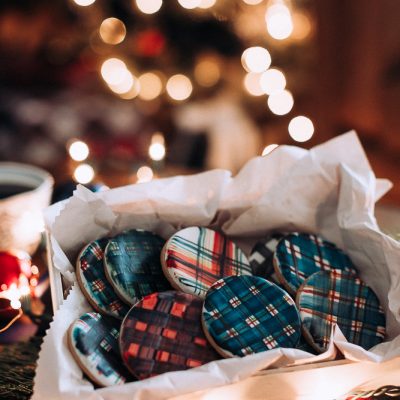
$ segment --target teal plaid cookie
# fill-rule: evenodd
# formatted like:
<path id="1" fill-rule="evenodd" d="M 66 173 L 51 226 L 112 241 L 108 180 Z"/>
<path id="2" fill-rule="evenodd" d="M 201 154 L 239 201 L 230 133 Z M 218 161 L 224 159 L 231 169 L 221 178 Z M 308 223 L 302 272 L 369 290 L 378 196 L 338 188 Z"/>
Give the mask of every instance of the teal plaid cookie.
<path id="1" fill-rule="evenodd" d="M 279 281 L 290 294 L 295 295 L 301 284 L 311 275 L 322 270 L 328 271 L 334 269 L 348 271 L 357 274 L 354 266 L 349 257 L 332 243 L 323 240 L 320 236 L 304 233 L 292 233 L 283 237 L 279 242 L 275 250 L 273 262 L 276 275 Z"/>
<path id="2" fill-rule="evenodd" d="M 303 332 L 306 339 L 315 350 L 322 352 L 327 351 L 333 325 L 337 324 L 348 341 L 362 347 L 367 350 L 383 341 L 385 336 L 385 315 L 374 292 L 353 274 L 337 270 L 333 270 L 329 272 L 323 271 L 314 274 L 305 281 L 298 291 L 296 302 L 300 312 Z"/>
<path id="3" fill-rule="evenodd" d="M 112 286 L 107 280 L 105 275 L 103 262 L 104 252 L 109 239 L 100 239 L 93 242 L 83 248 L 77 259 L 76 274 L 78 283 L 84 295 L 95 310 L 106 315 L 122 319 L 130 308 L 118 298 Z"/>
<path id="4" fill-rule="evenodd" d="M 171 289 L 171 288 L 162 271 L 160 260 L 160 254 L 165 241 L 160 237 L 150 232 L 142 230 L 132 230 L 116 236 L 110 240 L 105 250 L 104 267 L 107 278 L 114 288 L 117 295 L 126 303 L 133 305 L 143 297 L 154 292 L 160 292 Z"/>
<path id="5" fill-rule="evenodd" d="M 163 249 L 161 259 L 164 273 L 167 278 L 175 289 L 204 298 L 207 291 L 214 282 L 223 277 L 235 275 L 251 275 L 251 268 L 246 257 L 240 248 L 234 243 L 222 234 L 213 230 L 202 227 L 189 227 L 176 233 L 168 240 Z"/>
<path id="6" fill-rule="evenodd" d="M 294 348 L 298 343 L 300 336 L 300 319 L 298 311 L 293 300 L 285 291 L 274 284 L 260 277 L 248 276 L 233 276 L 218 280 L 208 291 L 204 302 L 202 318 L 203 326 L 207 337 L 218 352 L 225 357 L 244 356 L 280 347 Z"/>
<path id="7" fill-rule="evenodd" d="M 67 333 L 68 345 L 72 355 L 83 372 L 88 376 L 91 381 L 100 386 L 109 386 L 121 384 L 133 380 L 129 373 L 123 365 L 120 354 L 119 347 L 119 336 L 120 322 L 112 318 L 105 317 L 98 313 L 86 313 L 72 323 Z"/>

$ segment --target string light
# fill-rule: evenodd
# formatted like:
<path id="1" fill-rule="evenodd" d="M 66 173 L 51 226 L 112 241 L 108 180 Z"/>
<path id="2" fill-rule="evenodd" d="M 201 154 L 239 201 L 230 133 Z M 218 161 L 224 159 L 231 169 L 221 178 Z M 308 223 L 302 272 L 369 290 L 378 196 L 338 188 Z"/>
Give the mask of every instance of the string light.
<path id="1" fill-rule="evenodd" d="M 283 90 L 283 91 L 271 94 L 268 99 L 268 106 L 271 111 L 272 112 L 277 115 L 284 115 L 290 112 L 293 106 L 294 102 L 292 94 L 288 90 Z"/>
<path id="2" fill-rule="evenodd" d="M 247 73 L 244 79 L 244 86 L 248 93 L 252 95 L 253 96 L 260 96 L 264 94 L 264 92 L 260 84 L 260 75 L 261 74 L 249 72 L 251 73 Z"/>
<path id="3" fill-rule="evenodd" d="M 264 93 L 270 95 L 279 92 L 283 91 L 286 85 L 286 80 L 284 74 L 280 71 L 276 69 L 270 69 L 261 74 L 260 80 L 260 84 Z"/>
<path id="4" fill-rule="evenodd" d="M 94 3 L 97 0 L 73 0 L 77 5 L 82 6 L 88 6 Z"/>
<path id="5" fill-rule="evenodd" d="M 270 153 L 280 145 L 276 144 L 271 144 L 269 145 L 268 145 L 264 148 L 262 152 L 262 156 L 264 156 Z"/>
<path id="6" fill-rule="evenodd" d="M 141 75 L 138 79 L 141 89 L 139 95 L 140 98 L 144 100 L 153 100 L 161 94 L 163 88 L 161 79 L 158 74 L 152 72 L 148 72 Z"/>
<path id="7" fill-rule="evenodd" d="M 79 183 L 84 184 L 86 184 L 92 181 L 95 175 L 94 170 L 89 164 L 82 164 L 78 166 L 77 166 L 73 174 L 74 179 Z"/>
<path id="8" fill-rule="evenodd" d="M 89 155 L 89 148 L 85 142 L 81 141 L 74 141 L 74 142 L 70 144 L 68 151 L 71 158 L 76 161 L 82 161 L 86 159 Z"/>
<path id="9" fill-rule="evenodd" d="M 152 160 L 156 161 L 160 161 L 164 158 L 166 153 L 165 142 L 164 136 L 160 133 L 158 132 L 152 135 L 151 144 L 149 148 L 149 155 Z"/>
<path id="10" fill-rule="evenodd" d="M 137 172 L 137 183 L 141 183 L 148 182 L 152 180 L 154 175 L 153 171 L 150 167 L 146 166 L 143 166 L 139 168 Z"/>
<path id="11" fill-rule="evenodd" d="M 260 73 L 267 70 L 271 63 L 271 57 L 269 53 L 266 49 L 259 46 L 254 46 L 256 47 L 251 47 L 247 49 L 243 52 L 241 60 L 243 65 L 244 69 L 248 72 Z"/>
<path id="12" fill-rule="evenodd" d="M 295 141 L 302 142 L 308 141 L 313 135 L 314 131 L 314 125 L 310 119 L 304 116 L 297 116 L 292 119 L 289 124 L 288 129 L 290 135 Z"/>
<path id="13" fill-rule="evenodd" d="M 178 3 L 184 8 L 189 9 L 193 9 L 200 6 L 201 0 L 178 0 Z"/>
<path id="14" fill-rule="evenodd" d="M 153 14 L 157 12 L 158 12 L 162 5 L 162 0 L 136 0 L 136 5 L 138 9 L 142 12 L 146 14 Z"/>
<path id="15" fill-rule="evenodd" d="M 201 0 L 199 5 L 198 7 L 203 9 L 207 9 L 212 7 L 216 4 L 217 0 Z"/>
<path id="16" fill-rule="evenodd" d="M 275 3 L 267 8 L 266 16 L 265 17 L 267 25 L 267 30 L 271 37 L 278 40 L 283 40 L 289 37 L 293 30 L 293 23 L 289 8 L 285 5 L 281 3 Z"/>
<path id="17" fill-rule="evenodd" d="M 141 89 L 139 81 L 134 77 L 133 76 L 134 81 L 132 86 L 130 90 L 127 92 L 119 94 L 119 97 L 125 100 L 129 100 L 133 99 L 139 95 Z"/>
<path id="18" fill-rule="evenodd" d="M 193 89 L 192 84 L 189 78 L 182 74 L 178 74 L 169 78 L 167 82 L 166 89 L 169 96 L 174 100 L 181 101 L 185 100 L 190 97 Z"/>
<path id="19" fill-rule="evenodd" d="M 217 61 L 211 58 L 205 58 L 197 63 L 195 67 L 194 74 L 196 81 L 202 86 L 207 87 L 211 87 L 215 85 L 219 81 L 221 74 L 220 67 Z"/>
<path id="20" fill-rule="evenodd" d="M 122 71 L 121 72 L 120 78 L 121 80 L 116 84 L 109 84 L 110 89 L 115 93 L 120 95 L 125 94 L 130 92 L 133 86 L 134 86 L 135 78 L 131 73 L 131 72 L 126 69 Z"/>
<path id="21" fill-rule="evenodd" d="M 103 62 L 101 69 L 101 74 L 106 83 L 110 85 L 117 85 L 123 81 L 125 73 L 127 69 L 126 64 L 121 60 L 117 58 L 110 58 Z"/>
<path id="22" fill-rule="evenodd" d="M 106 18 L 101 24 L 99 29 L 99 33 L 101 38 L 104 42 L 108 44 L 115 45 L 121 43 L 125 39 L 126 33 L 126 28 L 123 22 L 116 18 Z"/>
<path id="23" fill-rule="evenodd" d="M 249 5 L 255 5 L 259 4 L 264 0 L 243 0 L 243 2 Z"/>

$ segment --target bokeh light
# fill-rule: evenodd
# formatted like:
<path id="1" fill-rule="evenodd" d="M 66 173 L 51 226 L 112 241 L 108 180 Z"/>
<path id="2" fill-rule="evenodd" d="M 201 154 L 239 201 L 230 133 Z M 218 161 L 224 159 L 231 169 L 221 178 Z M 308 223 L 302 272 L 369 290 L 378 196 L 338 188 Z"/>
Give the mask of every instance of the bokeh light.
<path id="1" fill-rule="evenodd" d="M 267 30 L 271 37 L 278 40 L 283 40 L 287 38 L 292 34 L 293 28 L 293 23 L 290 11 L 286 5 L 280 3 L 271 5 L 267 9 L 266 15 L 265 17 L 267 25 Z"/>
<path id="2" fill-rule="evenodd" d="M 180 74 L 176 74 L 168 79 L 166 87 L 167 92 L 169 96 L 173 99 L 178 101 L 182 101 L 190 97 L 193 88 L 190 79 L 184 75 Z"/>
<path id="3" fill-rule="evenodd" d="M 123 81 L 126 77 L 124 75 L 127 69 L 126 64 L 121 60 L 117 58 L 110 58 L 103 62 L 101 69 L 101 74 L 106 83 L 110 85 L 117 85 Z"/>
<path id="4" fill-rule="evenodd" d="M 133 76 L 134 81 L 132 86 L 130 90 L 128 92 L 122 93 L 119 94 L 119 97 L 125 100 L 129 100 L 133 99 L 139 95 L 141 89 L 139 81 Z"/>
<path id="5" fill-rule="evenodd" d="M 262 156 L 264 156 L 270 153 L 280 145 L 276 144 L 271 144 L 269 145 L 268 145 L 264 148 L 262 152 Z"/>
<path id="6" fill-rule="evenodd" d="M 198 7 L 203 9 L 207 9 L 212 7 L 216 4 L 217 0 L 201 0 L 199 5 Z"/>
<path id="7" fill-rule="evenodd" d="M 152 100 L 156 98 L 161 94 L 163 87 L 162 82 L 160 76 L 156 73 L 152 72 L 148 72 L 143 74 L 138 78 L 140 86 L 140 90 L 139 97 L 144 100 Z"/>
<path id="8" fill-rule="evenodd" d="M 311 21 L 308 15 L 302 12 L 298 11 L 298 12 L 293 13 L 293 24 L 294 28 L 293 29 L 292 38 L 300 41 L 305 39 L 311 34 L 312 30 L 312 26 Z"/>
<path id="9" fill-rule="evenodd" d="M 93 167 L 88 164 L 82 164 L 78 166 L 77 166 L 73 174 L 74 179 L 79 183 L 84 184 L 86 184 L 92 181 L 94 177 L 95 173 Z"/>
<path id="10" fill-rule="evenodd" d="M 264 93 L 270 95 L 279 92 L 283 91 L 286 85 L 286 80 L 284 74 L 280 71 L 276 69 L 270 69 L 261 74 L 260 80 L 260 84 Z"/>
<path id="11" fill-rule="evenodd" d="M 108 18 L 103 21 L 100 26 L 99 31 L 100 36 L 103 41 L 108 44 L 115 45 L 121 43 L 125 39 L 126 33 L 126 28 L 124 24 L 121 20 L 111 17 L 113 18 Z"/>
<path id="12" fill-rule="evenodd" d="M 259 46 L 254 46 L 256 47 L 251 47 L 245 50 L 242 55 L 241 61 L 244 68 L 247 72 L 251 72 L 258 73 L 265 71 L 268 69 L 271 63 L 271 57 L 269 53 L 266 49 Z"/>
<path id="13" fill-rule="evenodd" d="M 139 168 L 137 172 L 137 183 L 141 183 L 148 182 L 152 180 L 154 175 L 153 171 L 150 167 L 146 166 L 143 166 Z"/>
<path id="14" fill-rule="evenodd" d="M 201 0 L 178 0 L 179 4 L 184 8 L 189 9 L 193 9 L 200 6 L 201 2 Z"/>
<path id="15" fill-rule="evenodd" d="M 259 4 L 264 0 L 243 0 L 243 2 L 249 5 L 255 5 Z"/>
<path id="16" fill-rule="evenodd" d="M 157 12 L 158 12 L 162 5 L 162 0 L 135 0 L 137 8 L 142 12 L 146 14 L 153 14 Z"/>
<path id="17" fill-rule="evenodd" d="M 149 155 L 151 159 L 155 161 L 159 161 L 161 160 L 165 157 L 166 151 L 165 147 L 163 144 L 159 143 L 152 143 L 149 148 Z"/>
<path id="18" fill-rule="evenodd" d="M 253 96 L 260 96 L 264 94 L 265 94 L 260 84 L 260 75 L 261 74 L 249 72 L 251 73 L 247 73 L 244 79 L 244 86 L 248 93 L 252 95 Z"/>
<path id="19" fill-rule="evenodd" d="M 294 103 L 293 97 L 291 93 L 287 90 L 283 90 L 283 91 L 275 93 L 270 95 L 268 99 L 268 106 L 272 113 L 279 115 L 284 115 L 290 112 L 293 107 Z"/>
<path id="20" fill-rule="evenodd" d="M 88 6 L 94 3 L 97 0 L 73 0 L 77 5 L 82 6 Z"/>
<path id="21" fill-rule="evenodd" d="M 89 148 L 87 144 L 82 141 L 77 140 L 71 143 L 68 150 L 71 158 L 76 161 L 82 161 L 86 159 L 89 155 Z"/>
<path id="22" fill-rule="evenodd" d="M 116 84 L 109 84 L 110 89 L 115 93 L 120 95 L 123 94 L 128 93 L 132 88 L 134 84 L 135 79 L 133 75 L 126 69 L 122 71 L 121 76 L 121 80 Z"/>
<path id="23" fill-rule="evenodd" d="M 211 87 L 215 85 L 219 80 L 221 76 L 221 72 L 219 64 L 215 59 L 210 57 L 202 59 L 197 63 L 195 67 L 194 74 L 196 81 L 202 86 L 207 87 Z"/>
<path id="24" fill-rule="evenodd" d="M 289 124 L 288 129 L 290 135 L 295 141 L 300 142 L 304 142 L 309 140 L 313 136 L 314 132 L 314 126 L 311 120 L 304 116 L 297 116 L 292 119 Z"/>

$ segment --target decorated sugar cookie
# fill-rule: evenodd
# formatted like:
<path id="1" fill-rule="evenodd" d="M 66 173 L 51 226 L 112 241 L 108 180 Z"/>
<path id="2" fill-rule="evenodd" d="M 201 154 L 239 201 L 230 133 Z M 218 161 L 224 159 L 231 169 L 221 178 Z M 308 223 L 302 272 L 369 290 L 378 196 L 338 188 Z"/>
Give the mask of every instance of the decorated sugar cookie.
<path id="1" fill-rule="evenodd" d="M 311 234 L 301 233 L 291 233 L 280 240 L 276 248 L 273 261 L 276 274 L 279 281 L 290 294 L 295 295 L 301 284 L 310 276 L 314 273 L 323 270 L 327 271 L 335 269 L 357 273 L 354 266 L 349 257 L 332 243 L 325 241 L 319 236 Z"/>
<path id="2" fill-rule="evenodd" d="M 95 310 L 103 314 L 122 319 L 129 309 L 129 307 L 119 299 L 111 285 L 106 278 L 104 270 L 103 260 L 104 256 L 104 251 L 109 239 L 101 239 L 92 242 L 83 249 L 77 259 L 76 274 L 78 283 L 84 295 Z"/>
<path id="3" fill-rule="evenodd" d="M 161 266 L 160 259 L 160 254 L 165 241 L 160 237 L 150 232 L 142 230 L 132 230 L 116 236 L 110 240 L 105 250 L 104 266 L 107 279 L 109 280 L 118 296 L 128 304 L 133 305 L 143 297 L 151 293 L 164 291 L 172 288 L 164 276 Z"/>
<path id="4" fill-rule="evenodd" d="M 206 335 L 210 342 L 219 353 L 225 357 L 244 356 L 280 347 L 294 348 L 298 343 L 300 336 L 300 317 L 294 302 L 287 293 L 276 285 L 262 278 L 253 276 L 232 276 L 217 281 L 208 291 L 204 302 L 202 320 Z"/>
<path id="5" fill-rule="evenodd" d="M 118 343 L 120 322 L 116 319 L 105 317 L 98 313 L 86 313 L 72 323 L 68 331 L 68 344 L 72 355 L 84 373 L 88 376 L 91 381 L 100 386 L 110 386 L 124 383 L 132 380 L 131 376 L 124 366 L 121 360 Z"/>
<path id="6" fill-rule="evenodd" d="M 240 248 L 222 234 L 207 228 L 201 227 L 189 227 L 178 232 L 171 237 L 164 246 L 161 258 L 164 273 L 174 288 L 178 290 L 204 298 L 207 291 L 214 282 L 223 277 L 234 275 L 251 275 L 251 268 L 246 257 Z"/>
<path id="7" fill-rule="evenodd" d="M 133 375 L 140 379 L 144 379 L 159 374 L 172 371 L 185 370 L 192 367 L 196 367 L 220 358 L 208 343 L 204 335 L 201 325 L 201 318 L 202 302 L 197 296 L 171 291 L 159 293 L 154 293 L 145 297 L 130 310 L 123 321 L 121 328 L 120 345 L 123 361 Z"/>
<path id="8" fill-rule="evenodd" d="M 300 312 L 304 337 L 316 351 L 323 352 L 327 350 L 333 325 L 337 324 L 348 341 L 362 347 L 367 350 L 383 341 L 385 336 L 385 315 L 374 292 L 359 279 L 352 274 L 337 270 L 328 271 L 322 271 L 314 274 L 305 281 L 298 291 L 296 302 Z"/>

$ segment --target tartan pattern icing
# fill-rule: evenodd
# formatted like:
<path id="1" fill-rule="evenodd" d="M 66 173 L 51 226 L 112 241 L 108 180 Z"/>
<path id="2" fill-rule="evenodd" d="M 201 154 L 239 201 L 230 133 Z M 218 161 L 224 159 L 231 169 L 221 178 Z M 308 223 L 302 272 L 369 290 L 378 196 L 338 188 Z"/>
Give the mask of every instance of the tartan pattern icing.
<path id="1" fill-rule="evenodd" d="M 295 347 L 300 337 L 300 317 L 293 300 L 278 286 L 260 277 L 242 275 L 223 278 L 210 288 L 205 299 L 203 309 L 203 319 L 204 327 L 215 343 L 224 353 L 234 356 L 243 356 L 279 347 Z M 240 298 L 240 304 L 234 309 L 231 304 L 231 298 Z M 254 293 L 253 287 L 257 288 L 258 293 Z M 224 280 L 224 285 L 219 284 Z"/>
<path id="2" fill-rule="evenodd" d="M 357 273 L 353 264 L 349 257 L 332 243 L 324 240 L 319 236 L 311 234 L 301 233 L 291 233 L 280 240 L 277 246 L 274 256 L 275 266 L 278 276 L 283 281 L 281 282 L 290 293 L 295 294 L 302 283 L 311 275 L 321 270 L 328 271 L 332 269 L 342 270 L 351 272 L 355 274 Z"/>
<path id="3" fill-rule="evenodd" d="M 337 324 L 348 341 L 362 347 L 367 350 L 383 341 L 385 336 L 385 315 L 374 292 L 359 279 L 352 274 L 338 270 L 333 270 L 329 272 L 321 271 L 308 278 L 298 292 L 297 301 L 301 316 L 303 329 L 312 337 L 314 346 L 321 352 L 325 351 L 329 344 L 333 324 Z"/>
<path id="4" fill-rule="evenodd" d="M 107 315 L 122 319 L 129 309 L 118 297 L 110 283 L 106 280 L 103 263 L 104 251 L 109 239 L 100 239 L 91 243 L 84 248 L 80 254 L 77 261 L 77 273 L 80 279 L 78 281 L 84 295 L 91 301 L 96 304 L 99 311 Z"/>
<path id="5" fill-rule="evenodd" d="M 150 232 L 142 230 L 131 230 L 116 236 L 110 240 L 105 250 L 105 258 L 104 265 L 107 277 L 113 285 L 118 296 L 128 304 L 133 305 L 143 297 L 155 292 L 168 290 L 172 288 L 164 276 L 162 271 L 160 259 L 160 253 L 165 241 L 160 237 Z"/>
<path id="6" fill-rule="evenodd" d="M 124 383 L 133 380 L 121 360 L 118 340 L 119 334 L 120 322 L 112 318 L 104 317 L 97 313 L 86 313 L 72 323 L 70 328 L 69 335 L 71 349 L 83 371 L 90 373 L 89 377 L 97 383 L 108 386 Z"/>
<path id="7" fill-rule="evenodd" d="M 230 240 L 220 233 L 204 227 L 190 227 L 178 232 L 169 239 L 165 247 L 164 265 L 167 273 L 171 279 L 181 291 L 204 298 L 207 291 L 212 284 L 222 277 L 234 275 L 251 275 L 251 268 L 246 257 L 240 248 Z"/>
<path id="8" fill-rule="evenodd" d="M 137 378 L 142 379 L 167 372 L 182 370 L 202 365 L 220 358 L 206 340 L 201 324 L 202 301 L 196 296 L 173 291 L 168 291 L 160 293 L 154 293 L 145 297 L 128 312 L 121 326 L 120 347 L 123 360 L 128 368 Z"/>

